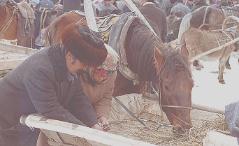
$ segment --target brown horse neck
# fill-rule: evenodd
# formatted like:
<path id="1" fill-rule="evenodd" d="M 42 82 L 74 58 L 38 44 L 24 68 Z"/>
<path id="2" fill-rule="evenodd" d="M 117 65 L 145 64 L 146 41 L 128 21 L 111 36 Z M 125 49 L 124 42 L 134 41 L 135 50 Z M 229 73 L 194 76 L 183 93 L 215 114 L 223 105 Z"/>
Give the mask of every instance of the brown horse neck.
<path id="1" fill-rule="evenodd" d="M 3 23 L 6 18 L 7 15 L 6 6 L 0 6 L 0 24 Z"/>
<path id="2" fill-rule="evenodd" d="M 166 59 L 165 58 L 165 57 L 161 51 L 162 50 L 158 47 L 159 48 L 155 48 L 155 62 L 156 60 L 155 65 L 157 71 L 157 75 L 159 76 L 161 71 L 163 67 L 163 63 L 164 64 Z M 163 45 L 159 47 L 165 46 Z"/>

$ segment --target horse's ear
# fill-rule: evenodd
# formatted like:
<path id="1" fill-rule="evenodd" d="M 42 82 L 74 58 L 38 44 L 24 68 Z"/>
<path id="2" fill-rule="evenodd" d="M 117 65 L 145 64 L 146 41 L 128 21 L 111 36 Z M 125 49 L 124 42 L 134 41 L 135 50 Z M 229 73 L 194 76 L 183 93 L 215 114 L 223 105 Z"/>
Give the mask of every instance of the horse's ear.
<path id="1" fill-rule="evenodd" d="M 155 59 L 155 62 L 156 60 L 155 65 L 155 66 L 157 70 L 159 74 L 160 72 L 160 67 L 163 63 L 163 59 L 162 54 L 159 48 L 155 48 L 155 57 L 154 55 Z"/>
<path id="2" fill-rule="evenodd" d="M 183 57 L 188 58 L 189 56 L 189 52 L 186 46 L 186 43 L 184 43 L 183 45 L 182 43 L 180 50 Z"/>

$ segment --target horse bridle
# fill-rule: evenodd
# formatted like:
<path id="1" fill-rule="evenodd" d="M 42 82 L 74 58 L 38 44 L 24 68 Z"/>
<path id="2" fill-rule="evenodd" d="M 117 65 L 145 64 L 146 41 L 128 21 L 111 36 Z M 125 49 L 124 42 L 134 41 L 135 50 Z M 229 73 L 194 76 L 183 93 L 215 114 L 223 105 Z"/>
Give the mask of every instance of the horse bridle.
<path id="1" fill-rule="evenodd" d="M 12 13 L 10 18 L 9 18 L 7 22 L 6 20 L 6 22 L 0 29 L 0 40 L 3 35 L 7 30 L 12 22 L 17 11 L 17 9 L 14 5 L 13 7 L 14 9 Z M 7 6 L 8 8 L 7 3 L 5 9 L 8 9 L 6 8 Z"/>
<path id="2" fill-rule="evenodd" d="M 153 91 L 157 96 L 158 98 L 159 96 L 159 104 L 161 112 L 162 117 L 163 116 L 163 108 L 172 108 L 183 109 L 192 110 L 192 107 L 183 106 L 169 105 L 163 105 L 162 102 L 162 97 L 160 89 L 162 89 L 161 86 L 161 77 L 160 77 L 163 71 L 163 70 L 165 67 L 167 60 L 166 58 L 164 62 L 163 61 L 163 66 L 160 68 L 159 73 L 159 88 L 158 92 L 154 87 L 152 87 Z M 170 114 L 178 120 L 185 124 L 186 125 L 190 125 L 188 126 L 192 125 L 190 124 L 173 113 L 171 112 L 169 112 Z M 168 104 L 168 99 L 167 102 Z M 162 119 L 164 118 L 160 118 Z"/>
<path id="3" fill-rule="evenodd" d="M 202 27 L 204 26 L 208 26 L 209 28 L 210 24 L 208 23 L 206 23 L 207 16 L 208 12 L 208 10 L 210 7 L 211 6 L 207 6 L 204 14 L 203 21 L 203 23 L 197 28 L 201 30 Z M 225 16 L 225 13 L 223 9 L 221 7 L 220 9 Z M 221 24 L 220 24 L 216 25 L 214 26 L 217 27 L 221 26 Z M 216 28 L 216 30 L 217 30 L 217 29 Z"/>

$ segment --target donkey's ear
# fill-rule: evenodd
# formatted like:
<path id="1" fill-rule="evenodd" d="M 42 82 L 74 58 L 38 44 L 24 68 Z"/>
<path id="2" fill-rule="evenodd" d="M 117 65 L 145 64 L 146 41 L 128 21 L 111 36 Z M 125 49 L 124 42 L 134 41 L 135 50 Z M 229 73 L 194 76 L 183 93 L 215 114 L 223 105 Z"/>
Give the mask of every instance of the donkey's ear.
<path id="1" fill-rule="evenodd" d="M 180 50 L 183 57 L 188 58 L 189 56 L 189 52 L 187 48 L 185 42 L 183 45 L 182 43 Z"/>

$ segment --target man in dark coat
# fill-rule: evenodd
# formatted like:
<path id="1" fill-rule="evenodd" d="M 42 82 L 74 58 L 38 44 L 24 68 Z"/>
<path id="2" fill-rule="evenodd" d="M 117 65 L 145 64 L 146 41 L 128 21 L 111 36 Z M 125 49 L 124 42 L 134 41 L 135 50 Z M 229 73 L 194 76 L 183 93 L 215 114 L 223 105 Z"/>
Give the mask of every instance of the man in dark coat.
<path id="1" fill-rule="evenodd" d="M 88 27 L 84 26 L 79 27 L 77 24 L 72 24 L 67 27 L 63 33 L 62 38 L 63 45 L 58 45 L 43 49 L 33 55 L 26 60 L 14 70 L 7 74 L 4 78 L 0 80 L 0 146 L 35 146 L 38 135 L 38 130 L 33 130 L 19 124 L 20 116 L 35 113 L 54 119 L 79 124 L 85 124 L 86 126 L 101 130 L 103 129 L 98 124 L 95 111 L 92 106 L 87 96 L 84 94 L 77 75 L 81 71 L 85 70 L 89 68 L 99 66 L 105 59 L 107 55 L 107 51 L 102 40 L 99 38 L 97 33 L 90 31 Z"/>
<path id="2" fill-rule="evenodd" d="M 140 2 L 142 7 L 140 9 L 141 13 L 145 16 L 147 20 L 153 28 L 155 32 L 161 39 L 164 43 L 166 40 L 167 32 L 167 28 L 166 15 L 164 11 L 157 7 L 156 8 L 156 3 L 155 5 L 154 0 L 141 0 Z"/>
<path id="3" fill-rule="evenodd" d="M 63 6 L 64 12 L 73 11 L 71 10 L 76 10 L 83 11 L 84 9 L 83 4 L 83 0 L 63 0 Z"/>

